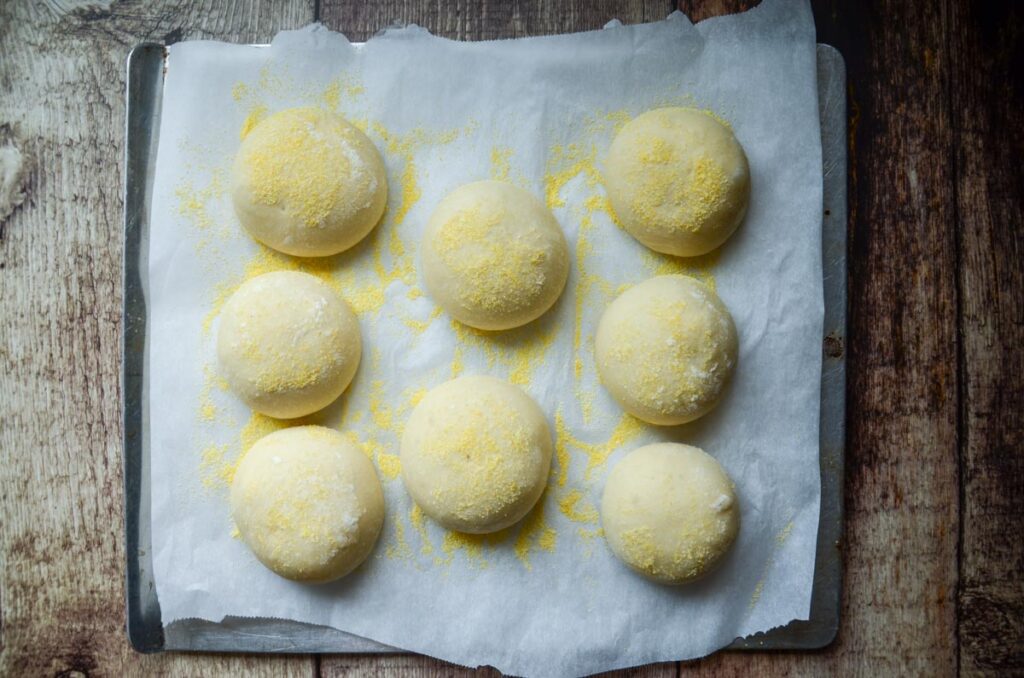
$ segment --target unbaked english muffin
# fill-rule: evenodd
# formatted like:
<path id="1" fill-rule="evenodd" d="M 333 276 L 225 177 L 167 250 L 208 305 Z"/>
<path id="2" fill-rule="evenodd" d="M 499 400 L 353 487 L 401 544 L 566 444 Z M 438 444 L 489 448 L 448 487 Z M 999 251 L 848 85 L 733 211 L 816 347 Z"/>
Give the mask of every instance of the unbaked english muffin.
<path id="1" fill-rule="evenodd" d="M 595 360 L 602 383 L 625 411 L 651 424 L 674 425 L 692 421 L 706 414 L 718 403 L 737 361 L 737 335 L 731 315 L 713 290 L 690 276 L 668 275 L 649 279 L 624 292 L 609 305 L 602 316 L 596 333 Z"/>
<path id="2" fill-rule="evenodd" d="M 535 504 L 546 486 L 553 448 L 552 437 L 544 414 L 533 400 L 516 386 L 488 376 L 465 376 L 446 382 L 428 392 L 414 410 L 405 428 L 401 444 L 401 464 L 403 481 L 410 495 L 426 514 L 448 529 L 469 533 L 489 533 L 505 528 L 523 518 Z"/>
<path id="3" fill-rule="evenodd" d="M 500 181 L 481 181 L 459 187 L 441 201 L 427 225 L 422 246 L 422 272 L 426 286 L 434 300 L 455 319 L 469 326 L 485 330 L 503 330 L 523 325 L 539 317 L 553 305 L 563 290 L 569 271 L 569 252 L 563 232 L 549 209 L 528 191 Z"/>
<path id="4" fill-rule="evenodd" d="M 746 155 L 731 130 L 707 113 L 698 110 L 673 107 L 652 110 L 627 123 L 615 137 L 605 163 L 604 182 L 611 205 L 625 230 L 646 246 L 656 251 L 678 256 L 698 256 L 718 248 L 733 234 L 746 213 L 750 191 L 750 174 Z"/>
<path id="5" fill-rule="evenodd" d="M 312 583 L 327 582 L 346 575 L 362 563 L 372 550 L 381 530 L 384 514 L 383 492 L 374 467 L 366 455 L 340 433 L 323 427 L 304 426 L 279 430 L 257 441 L 241 460 L 233 477 L 230 494 L 232 516 L 242 538 L 264 566 L 285 578 Z"/>
<path id="6" fill-rule="evenodd" d="M 676 443 L 660 443 L 642 447 L 630 453 L 614 467 L 608 477 L 602 499 L 601 518 L 604 535 L 613 553 L 631 568 L 644 576 L 660 583 L 681 584 L 697 579 L 713 568 L 730 549 L 739 531 L 740 513 L 732 482 L 718 462 L 698 448 Z"/>
<path id="7" fill-rule="evenodd" d="M 365 237 L 379 221 L 386 207 L 387 187 L 385 171 L 380 154 L 365 134 L 337 114 L 311 107 L 288 109 L 272 115 L 259 123 L 245 136 L 234 162 L 231 175 L 231 194 L 236 214 L 244 228 L 257 240 L 272 248 L 291 255 L 307 257 L 327 256 L 349 249 Z"/>
<path id="8" fill-rule="evenodd" d="M 222 309 L 217 340 L 217 354 L 221 372 L 233 392 L 255 411 L 277 418 L 296 418 L 316 412 L 334 401 L 348 386 L 357 370 L 361 355 L 361 339 L 358 321 L 347 303 L 328 285 L 312 275 L 290 271 L 279 271 L 258 276 L 246 282 L 233 293 Z"/>

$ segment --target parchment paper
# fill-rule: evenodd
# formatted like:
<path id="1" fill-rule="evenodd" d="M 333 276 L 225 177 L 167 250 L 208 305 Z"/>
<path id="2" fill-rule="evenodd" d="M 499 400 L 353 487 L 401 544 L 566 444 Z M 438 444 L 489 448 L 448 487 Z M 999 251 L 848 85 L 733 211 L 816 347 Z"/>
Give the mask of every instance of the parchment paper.
<path id="1" fill-rule="evenodd" d="M 150 241 L 149 355 L 154 571 L 164 624 L 183 618 L 274 617 L 317 623 L 465 665 L 489 664 L 516 675 L 570 675 L 707 654 L 739 637 L 808 617 L 819 506 L 818 443 L 822 307 L 821 235 L 822 181 L 812 13 L 806 3 L 768 0 L 753 11 L 694 24 L 677 12 L 664 21 L 573 35 L 464 44 L 434 37 L 416 27 L 390 30 L 359 47 L 319 26 L 280 33 L 268 48 L 193 41 L 171 46 L 163 103 Z M 218 380 L 213 350 L 220 303 L 247 275 L 282 267 L 302 267 L 332 282 L 358 311 L 365 345 L 361 369 L 346 396 L 312 420 L 338 428 L 357 439 L 380 468 L 389 513 L 376 551 L 355 574 L 325 587 L 291 583 L 264 569 L 232 533 L 226 490 L 237 455 L 274 422 L 251 414 Z M 459 538 L 416 514 L 397 476 L 400 427 L 423 391 L 460 373 L 488 373 L 521 383 L 547 413 L 560 449 L 543 502 L 522 524 L 489 540 Z M 296 105 L 333 107 L 366 129 L 386 158 L 390 189 L 388 215 L 366 242 L 345 255 L 314 263 L 271 254 L 248 238 L 237 223 L 224 188 L 241 129 L 264 113 Z M 462 183 L 490 177 L 506 178 L 535 192 L 552 206 L 574 251 L 573 272 L 561 301 L 546 316 L 524 329 L 487 337 L 458 328 L 424 294 L 417 272 L 419 234 L 441 196 Z M 711 109 L 733 127 L 750 160 L 753 190 L 747 220 L 720 252 L 692 263 L 652 254 L 615 226 L 596 175 L 617 125 L 643 111 L 666 103 Z M 592 351 L 593 333 L 602 309 L 619 291 L 658 272 L 685 271 L 712 282 L 734 315 L 741 341 L 738 371 L 725 399 L 711 415 L 690 426 L 658 429 L 625 417 L 596 380 Z M 698 583 L 673 589 L 644 581 L 614 559 L 600 536 L 596 509 L 608 470 L 631 449 L 662 438 L 698 445 L 717 458 L 734 478 L 742 509 L 742 532 L 722 567 Z"/>

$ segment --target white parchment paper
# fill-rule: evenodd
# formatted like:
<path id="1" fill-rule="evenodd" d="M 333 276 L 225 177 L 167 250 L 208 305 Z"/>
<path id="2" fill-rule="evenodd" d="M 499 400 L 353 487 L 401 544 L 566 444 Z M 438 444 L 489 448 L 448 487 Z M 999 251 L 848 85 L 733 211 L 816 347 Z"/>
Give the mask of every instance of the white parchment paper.
<path id="1" fill-rule="evenodd" d="M 171 46 L 164 95 L 153 201 L 149 270 L 149 349 L 153 563 L 164 624 L 183 618 L 272 617 L 320 624 L 465 665 L 489 664 L 516 675 L 574 675 L 655 661 L 703 656 L 742 636 L 808 617 L 819 506 L 818 443 L 822 307 L 821 234 L 822 185 L 813 20 L 807 3 L 767 0 L 755 10 L 694 25 L 678 12 L 661 22 L 572 35 L 482 43 L 448 42 L 415 27 L 389 31 L 360 47 L 318 26 L 280 33 L 268 48 L 193 41 Z M 232 532 L 226 489 L 232 465 L 246 444 L 275 425 L 248 412 L 218 381 L 213 352 L 219 304 L 246 276 L 282 266 L 303 268 L 333 282 L 359 313 L 365 345 L 361 368 L 347 395 L 313 420 L 352 434 L 379 466 L 389 511 L 378 549 L 356 573 L 329 586 L 288 583 L 262 567 Z M 400 427 L 421 392 L 459 373 L 490 373 L 522 384 L 548 414 L 560 449 L 543 502 L 522 524 L 490 540 L 459 539 L 416 514 L 396 474 Z M 223 187 L 245 121 L 297 104 L 332 107 L 364 127 L 386 158 L 390 190 L 388 214 L 367 241 L 347 254 L 316 263 L 273 255 L 247 238 L 235 219 Z M 454 326 L 423 292 L 416 269 L 419 234 L 437 201 L 459 184 L 489 177 L 505 178 L 536 192 L 552 206 L 574 253 L 573 272 L 560 303 L 531 327 L 485 337 Z M 596 176 L 617 124 L 641 112 L 666 103 L 711 109 L 733 127 L 750 160 L 753 189 L 747 220 L 719 253 L 686 263 L 650 253 L 614 225 Z M 591 351 L 599 313 L 620 290 L 658 273 L 682 270 L 712 281 L 734 315 L 742 345 L 735 381 L 717 410 L 694 425 L 661 429 L 626 418 L 597 382 Z M 743 522 L 734 550 L 719 569 L 699 583 L 673 589 L 644 581 L 613 559 L 600 536 L 596 512 L 607 471 L 631 449 L 662 438 L 698 445 L 717 458 L 735 479 Z"/>

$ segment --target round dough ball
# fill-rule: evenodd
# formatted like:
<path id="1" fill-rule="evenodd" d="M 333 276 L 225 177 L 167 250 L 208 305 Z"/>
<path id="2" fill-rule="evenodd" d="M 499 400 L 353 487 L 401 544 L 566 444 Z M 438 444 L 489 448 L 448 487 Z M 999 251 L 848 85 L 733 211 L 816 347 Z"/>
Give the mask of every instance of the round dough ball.
<path id="1" fill-rule="evenodd" d="M 523 325 L 539 317 L 553 305 L 563 290 L 568 276 L 569 254 L 564 234 L 551 212 L 529 192 L 500 181 L 481 181 L 459 187 L 442 200 L 426 227 L 422 251 L 423 274 L 426 286 L 434 300 L 458 321 L 478 329 L 501 330 Z"/>
<path id="2" fill-rule="evenodd" d="M 602 382 L 623 409 L 640 419 L 653 424 L 672 425 L 693 421 L 714 409 L 733 370 L 737 359 L 737 335 L 731 315 L 718 297 L 710 288 L 693 278 L 679 275 L 654 277 L 626 291 L 611 303 L 602 316 L 596 335 L 595 360 Z"/>
<path id="3" fill-rule="evenodd" d="M 625 125 L 613 140 L 606 163 L 604 181 L 611 205 L 625 230 L 652 250 L 678 256 L 696 256 L 712 251 L 724 243 L 740 224 L 746 212 L 750 191 L 749 167 L 744 151 L 731 131 L 706 112 L 674 107 L 653 110 L 639 116 Z"/>
<path id="4" fill-rule="evenodd" d="M 387 202 L 387 184 L 384 166 L 380 154 L 366 135 L 338 115 L 316 108 L 292 108 L 270 115 L 245 135 L 233 166 L 231 177 L 231 196 L 239 220 L 252 237 L 270 247 L 290 255 L 312 257 L 332 255 L 352 247 L 366 236 L 380 220 Z"/>
<path id="5" fill-rule="evenodd" d="M 261 439 L 244 455 L 234 475 L 230 492 L 232 515 L 242 538 L 262 563 L 280 576 L 293 580 L 317 583 L 330 581 L 350 573 L 369 555 L 380 533 L 384 516 L 384 500 L 381 486 L 372 463 L 356 446 L 337 431 L 317 426 L 304 426 L 279 430 Z"/>
<path id="6" fill-rule="evenodd" d="M 738 505 L 731 480 L 716 460 L 698 448 L 678 443 L 660 443 L 642 447 L 628 454 L 609 474 L 602 500 L 601 517 L 605 538 L 615 555 L 633 569 L 646 577 L 662 583 L 679 584 L 696 579 L 711 569 L 727 552 L 737 536 L 740 519 Z"/>
<path id="7" fill-rule="evenodd" d="M 446 382 L 428 392 L 414 410 L 405 428 L 401 444 L 402 477 L 410 496 L 423 511 L 446 528 L 469 533 L 490 533 L 514 524 L 529 512 L 544 491 L 552 454 L 552 438 L 545 416 L 534 401 L 518 387 L 488 376 L 465 376 Z"/>
<path id="8" fill-rule="evenodd" d="M 218 358 L 222 373 L 233 392 L 255 411 L 277 418 L 295 418 L 316 412 L 331 403 L 347 388 L 357 369 L 361 355 L 360 329 L 356 317 L 346 302 L 325 283 L 311 275 L 299 272 L 279 271 L 258 276 L 246 282 L 235 291 L 223 307 L 217 341 Z"/>

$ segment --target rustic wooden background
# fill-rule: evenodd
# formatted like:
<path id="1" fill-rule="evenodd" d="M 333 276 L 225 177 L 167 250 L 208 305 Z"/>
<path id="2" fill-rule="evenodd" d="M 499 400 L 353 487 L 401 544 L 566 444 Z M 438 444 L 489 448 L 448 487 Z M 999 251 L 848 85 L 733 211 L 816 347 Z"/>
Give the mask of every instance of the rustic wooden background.
<path id="1" fill-rule="evenodd" d="M 848 63 L 851 133 L 849 386 L 843 616 L 838 641 L 815 653 L 723 653 L 698 662 L 645 667 L 637 675 L 1024 675 L 1024 422 L 1024 263 L 1024 170 L 1024 3 L 881 0 L 869 3 L 814 0 L 820 40 L 838 46 Z M 677 5 L 673 0 L 431 0 L 243 0 L 236 2 L 7 0 L 0 5 L 0 675 L 38 675 L 465 675 L 467 670 L 417 656 L 273 657 L 193 655 L 138 656 L 125 636 L 121 426 L 119 396 L 124 65 L 129 48 L 139 42 L 205 38 L 241 42 L 267 42 L 277 30 L 319 21 L 361 40 L 395 20 L 416 22 L 443 36 L 471 39 L 547 34 L 600 27 L 611 17 L 634 23 L 662 18 Z M 679 7 L 695 19 L 746 8 L 749 0 L 680 1 Z"/>

